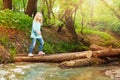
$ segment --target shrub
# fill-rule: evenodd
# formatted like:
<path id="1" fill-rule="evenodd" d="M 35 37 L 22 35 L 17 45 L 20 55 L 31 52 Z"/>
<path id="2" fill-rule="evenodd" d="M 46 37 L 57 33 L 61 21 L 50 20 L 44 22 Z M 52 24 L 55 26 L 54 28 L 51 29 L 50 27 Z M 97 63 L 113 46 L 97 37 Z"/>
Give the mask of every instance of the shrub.
<path id="1" fill-rule="evenodd" d="M 6 25 L 6 26 L 10 28 L 14 28 L 22 30 L 26 30 L 31 27 L 32 22 L 32 18 L 31 18 L 23 13 L 19 12 L 14 12 L 10 10 L 7 9 L 5 10 L 0 11 L 0 24 Z"/>
<path id="2" fill-rule="evenodd" d="M 95 30 L 84 28 L 83 30 L 83 34 L 95 34 L 101 37 L 102 39 L 107 40 L 112 40 L 114 38 L 108 34 L 109 33 L 98 31 L 99 30 Z M 81 28 L 77 30 L 78 34 L 80 32 Z"/>
<path id="3" fill-rule="evenodd" d="M 77 44 L 75 43 L 61 42 L 54 44 L 56 43 L 52 43 L 46 42 L 43 49 L 44 49 L 45 52 L 49 54 L 54 53 L 61 53 L 68 52 L 72 52 L 81 51 L 89 49 L 88 48 L 80 43 Z"/>

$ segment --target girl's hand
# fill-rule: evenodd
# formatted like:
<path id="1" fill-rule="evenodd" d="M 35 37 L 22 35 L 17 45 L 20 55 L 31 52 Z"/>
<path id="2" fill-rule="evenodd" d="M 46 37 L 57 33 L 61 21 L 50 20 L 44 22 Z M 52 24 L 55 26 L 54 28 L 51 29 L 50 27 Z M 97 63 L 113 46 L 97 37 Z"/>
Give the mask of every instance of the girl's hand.
<path id="1" fill-rule="evenodd" d="M 40 35 L 41 35 L 41 32 L 37 33 Z"/>

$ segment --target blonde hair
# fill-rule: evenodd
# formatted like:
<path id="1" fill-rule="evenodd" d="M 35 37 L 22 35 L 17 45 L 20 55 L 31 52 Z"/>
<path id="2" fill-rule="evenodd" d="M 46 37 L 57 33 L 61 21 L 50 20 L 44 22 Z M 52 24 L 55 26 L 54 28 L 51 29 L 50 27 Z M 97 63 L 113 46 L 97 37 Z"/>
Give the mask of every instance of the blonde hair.
<path id="1" fill-rule="evenodd" d="M 42 18 L 42 13 L 38 12 L 37 12 L 34 18 L 34 21 L 38 21 L 42 24 L 43 19 Z M 40 20 L 36 17 L 40 16 L 41 17 Z"/>

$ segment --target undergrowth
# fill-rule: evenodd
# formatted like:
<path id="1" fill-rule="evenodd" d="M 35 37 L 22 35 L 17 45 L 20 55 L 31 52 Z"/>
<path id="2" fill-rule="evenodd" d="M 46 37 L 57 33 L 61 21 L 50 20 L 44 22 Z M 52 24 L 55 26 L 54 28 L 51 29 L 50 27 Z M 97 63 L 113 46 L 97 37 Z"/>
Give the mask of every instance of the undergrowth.
<path id="1" fill-rule="evenodd" d="M 15 28 L 21 30 L 29 30 L 27 29 L 31 28 L 32 22 L 32 18 L 28 16 L 23 13 L 19 12 L 14 12 L 11 10 L 5 9 L 7 10 L 1 10 L 0 13 L 0 24 L 1 24 L 9 28 Z"/>

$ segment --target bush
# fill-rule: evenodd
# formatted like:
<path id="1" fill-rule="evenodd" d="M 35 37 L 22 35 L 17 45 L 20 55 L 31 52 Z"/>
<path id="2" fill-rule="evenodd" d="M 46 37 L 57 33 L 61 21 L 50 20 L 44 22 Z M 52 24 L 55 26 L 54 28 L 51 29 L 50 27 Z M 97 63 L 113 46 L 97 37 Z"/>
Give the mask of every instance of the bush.
<path id="1" fill-rule="evenodd" d="M 115 32 L 120 35 L 120 22 L 114 22 L 111 28 L 111 31 Z"/>
<path id="2" fill-rule="evenodd" d="M 83 34 L 95 34 L 101 37 L 102 39 L 107 40 L 113 40 L 114 38 L 112 36 L 105 32 L 100 32 L 102 31 L 95 30 L 84 28 L 83 30 Z M 80 29 L 77 29 L 78 34 L 81 30 L 81 27 Z"/>
<path id="3" fill-rule="evenodd" d="M 0 24 L 1 24 L 5 25 L 10 28 L 14 28 L 22 30 L 26 30 L 30 28 L 32 23 L 32 18 L 31 18 L 23 13 L 19 12 L 14 12 L 10 10 L 7 9 L 5 10 L 0 11 Z"/>
<path id="4" fill-rule="evenodd" d="M 46 42 L 43 49 L 45 52 L 49 54 L 54 53 L 61 53 L 68 52 L 72 52 L 81 51 L 89 49 L 88 48 L 80 43 L 77 44 L 75 43 L 61 42 L 54 44 L 56 43 L 50 43 Z"/>

